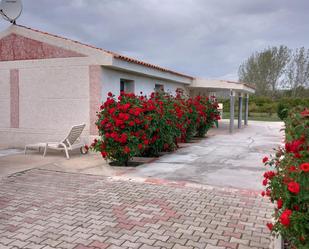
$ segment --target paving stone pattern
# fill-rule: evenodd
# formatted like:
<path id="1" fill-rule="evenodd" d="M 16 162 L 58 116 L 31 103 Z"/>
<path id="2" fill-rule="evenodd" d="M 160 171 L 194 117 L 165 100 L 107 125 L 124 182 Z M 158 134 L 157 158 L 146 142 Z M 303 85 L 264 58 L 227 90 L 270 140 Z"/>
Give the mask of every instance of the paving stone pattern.
<path id="1" fill-rule="evenodd" d="M 272 206 L 257 195 L 243 192 L 231 192 L 220 189 L 203 190 L 181 186 L 169 186 L 156 184 L 114 180 L 106 177 L 34 169 L 5 178 L 0 180 L 0 249 L 9 249 L 25 248 L 32 249 L 50 249 L 54 248 L 73 249 L 95 249 L 138 248 L 142 249 L 153 248 L 196 248 L 217 249 L 230 248 L 234 249 L 257 248 L 269 248 L 270 236 L 264 224 L 269 220 Z"/>

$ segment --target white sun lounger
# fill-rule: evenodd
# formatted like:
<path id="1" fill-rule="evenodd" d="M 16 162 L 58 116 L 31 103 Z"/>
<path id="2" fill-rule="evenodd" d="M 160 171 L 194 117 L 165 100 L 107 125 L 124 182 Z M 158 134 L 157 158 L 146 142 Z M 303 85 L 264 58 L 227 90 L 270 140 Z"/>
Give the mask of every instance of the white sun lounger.
<path id="1" fill-rule="evenodd" d="M 29 144 L 25 145 L 24 154 L 26 154 L 26 151 L 30 149 L 31 150 L 38 150 L 40 153 L 42 148 L 42 152 L 43 151 L 46 145 L 46 143 L 35 143 L 33 144 Z"/>
<path id="2" fill-rule="evenodd" d="M 71 151 L 79 148 L 82 153 L 82 149 L 85 145 L 85 143 L 81 142 L 80 137 L 82 133 L 82 132 L 86 125 L 84 124 L 80 124 L 82 125 L 76 125 L 72 127 L 68 135 L 60 142 L 46 142 L 43 156 L 45 157 L 46 154 L 48 149 L 59 150 L 64 150 L 66 155 L 67 159 L 69 159 L 69 151 Z"/>

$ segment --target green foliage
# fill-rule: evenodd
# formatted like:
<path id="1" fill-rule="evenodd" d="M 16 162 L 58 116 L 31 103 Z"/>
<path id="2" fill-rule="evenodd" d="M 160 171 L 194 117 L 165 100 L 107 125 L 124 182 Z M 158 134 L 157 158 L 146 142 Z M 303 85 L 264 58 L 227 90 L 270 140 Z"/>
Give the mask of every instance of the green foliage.
<path id="1" fill-rule="evenodd" d="M 278 117 L 282 120 L 283 120 L 287 117 L 289 110 L 298 106 L 302 106 L 309 107 L 309 98 L 281 98 L 278 102 L 278 106 L 277 111 Z"/>
<path id="2" fill-rule="evenodd" d="M 309 98 L 309 50 L 303 47 L 292 50 L 282 45 L 278 47 L 271 47 L 259 52 L 254 53 L 244 62 L 240 65 L 238 73 L 239 77 L 239 81 L 255 85 L 256 89 L 256 94 L 259 96 L 269 96 L 273 98 L 281 96 L 294 97 L 302 97 Z"/>
<path id="3" fill-rule="evenodd" d="M 283 120 L 287 117 L 288 110 L 295 107 L 300 105 L 302 106 L 309 107 L 309 98 L 290 98 L 292 97 L 276 98 L 272 99 L 272 98 L 265 96 L 256 96 L 254 95 L 249 97 L 249 117 L 252 113 L 256 114 L 260 113 L 262 117 L 266 114 L 271 117 L 273 114 L 277 114 L 280 119 Z M 224 113 L 230 112 L 230 99 L 220 99 L 217 101 L 223 104 Z M 237 113 L 238 99 L 236 98 L 235 108 L 235 113 Z"/>
<path id="4" fill-rule="evenodd" d="M 270 92 L 272 97 L 277 90 L 280 78 L 283 74 L 286 66 L 289 60 L 290 54 L 289 49 L 285 46 L 281 46 L 279 47 L 273 47 L 265 49 L 261 52 L 257 52 L 253 54 L 240 66 L 239 71 L 239 79 L 240 81 L 254 84 L 256 88 L 256 94 L 262 96 L 268 95 Z"/>
<path id="5" fill-rule="evenodd" d="M 279 102 L 277 110 L 277 114 L 280 119 L 283 120 L 287 118 L 288 114 L 288 106 L 282 102 Z"/>

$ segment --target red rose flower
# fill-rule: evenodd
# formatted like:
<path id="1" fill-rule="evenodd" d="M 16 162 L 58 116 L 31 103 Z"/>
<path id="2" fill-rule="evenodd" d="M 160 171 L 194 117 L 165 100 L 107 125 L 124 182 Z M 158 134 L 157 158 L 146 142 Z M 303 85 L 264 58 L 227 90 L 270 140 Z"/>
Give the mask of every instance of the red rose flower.
<path id="1" fill-rule="evenodd" d="M 280 223 L 285 226 L 288 227 L 290 224 L 290 217 L 292 214 L 292 210 L 287 209 L 283 211 L 279 219 Z"/>
<path id="2" fill-rule="evenodd" d="M 127 146 L 125 146 L 124 149 L 124 153 L 126 154 L 130 153 L 130 148 Z"/>
<path id="3" fill-rule="evenodd" d="M 123 144 L 124 144 L 128 141 L 127 140 L 128 137 L 126 133 L 125 133 L 121 134 L 121 135 L 119 139 L 119 142 Z"/>
<path id="4" fill-rule="evenodd" d="M 309 172 L 309 163 L 303 163 L 300 165 L 300 169 L 305 172 Z"/>
<path id="5" fill-rule="evenodd" d="M 302 113 L 301 111 L 301 115 L 304 117 L 309 117 L 309 109 L 305 109 Z"/>
<path id="6" fill-rule="evenodd" d="M 143 145 L 142 144 L 138 144 L 138 149 L 141 150 L 143 149 Z"/>
<path id="7" fill-rule="evenodd" d="M 110 92 L 108 92 L 108 96 L 111 97 L 114 95 Z"/>
<path id="8" fill-rule="evenodd" d="M 285 148 L 287 152 L 297 153 L 298 151 L 303 149 L 302 146 L 302 144 L 305 142 L 301 139 L 297 140 L 295 140 L 289 143 L 287 143 L 285 144 Z"/>
<path id="9" fill-rule="evenodd" d="M 103 151 L 102 150 L 101 154 L 103 158 L 107 157 L 107 152 Z"/>
<path id="10" fill-rule="evenodd" d="M 296 172 L 297 170 L 298 169 L 294 166 L 290 166 L 289 169 L 290 172 Z"/>
<path id="11" fill-rule="evenodd" d="M 269 160 L 267 156 L 265 156 L 262 161 L 264 163 L 265 163 Z"/>
<path id="12" fill-rule="evenodd" d="M 125 112 L 130 108 L 131 104 L 129 103 L 125 103 L 127 104 L 122 105 L 120 109 Z"/>
<path id="13" fill-rule="evenodd" d="M 295 182 L 291 182 L 289 183 L 288 184 L 288 190 L 292 193 L 298 194 L 300 190 L 300 187 L 299 183 Z"/>
<path id="14" fill-rule="evenodd" d="M 294 153 L 294 157 L 297 158 L 301 158 L 302 157 L 300 153 L 299 152 L 295 152 L 297 153 Z"/>
<path id="15" fill-rule="evenodd" d="M 89 146 L 87 145 L 84 146 L 84 147 L 87 152 L 89 150 Z"/>
<path id="16" fill-rule="evenodd" d="M 267 223 L 267 226 L 270 231 L 273 229 L 273 224 L 271 223 Z"/>
<path id="17" fill-rule="evenodd" d="M 116 127 L 117 126 L 120 126 L 124 124 L 124 121 L 120 119 L 117 119 L 115 122 Z"/>
<path id="18" fill-rule="evenodd" d="M 265 191 L 263 191 L 260 193 L 262 194 L 260 195 L 264 197 L 265 195 Z"/>
<path id="19" fill-rule="evenodd" d="M 109 114 L 113 114 L 116 110 L 115 108 L 111 108 L 108 110 Z"/>
<path id="20" fill-rule="evenodd" d="M 277 174 L 273 171 L 268 171 L 266 172 L 265 172 L 263 176 L 268 179 L 271 179 Z"/>
<path id="21" fill-rule="evenodd" d="M 267 189 L 266 194 L 269 198 L 271 195 L 271 191 L 269 190 L 268 191 Z"/>
<path id="22" fill-rule="evenodd" d="M 280 209 L 282 208 L 283 204 L 283 203 L 282 199 L 278 199 L 277 202 L 277 208 Z"/>
<path id="23" fill-rule="evenodd" d="M 120 113 L 118 117 L 119 117 L 119 119 L 126 121 L 128 120 L 130 116 L 128 115 L 130 114 L 124 113 Z"/>
<path id="24" fill-rule="evenodd" d="M 265 187 L 266 186 L 268 182 L 268 180 L 269 179 L 265 178 L 262 183 Z"/>

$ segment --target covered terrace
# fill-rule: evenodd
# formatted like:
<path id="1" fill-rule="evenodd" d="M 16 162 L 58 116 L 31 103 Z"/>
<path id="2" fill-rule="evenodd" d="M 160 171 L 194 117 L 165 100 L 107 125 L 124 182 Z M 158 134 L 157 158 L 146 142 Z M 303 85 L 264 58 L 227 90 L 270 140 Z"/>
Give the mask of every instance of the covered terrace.
<path id="1" fill-rule="evenodd" d="M 230 133 L 233 133 L 234 127 L 235 103 L 237 101 L 234 99 L 238 97 L 238 128 L 240 129 L 242 126 L 242 120 L 244 120 L 244 125 L 246 126 L 248 125 L 249 103 L 249 95 L 255 93 L 255 89 L 247 83 L 236 82 L 232 81 L 218 80 L 212 80 L 202 79 L 196 78 L 188 88 L 191 96 L 201 95 L 202 96 L 216 95 L 218 92 L 222 93 L 226 96 L 229 96 L 230 100 L 230 112 L 229 129 Z M 245 109 L 244 115 L 244 119 L 242 114 L 243 114 L 243 104 Z M 244 103 L 242 102 L 244 98 Z"/>

